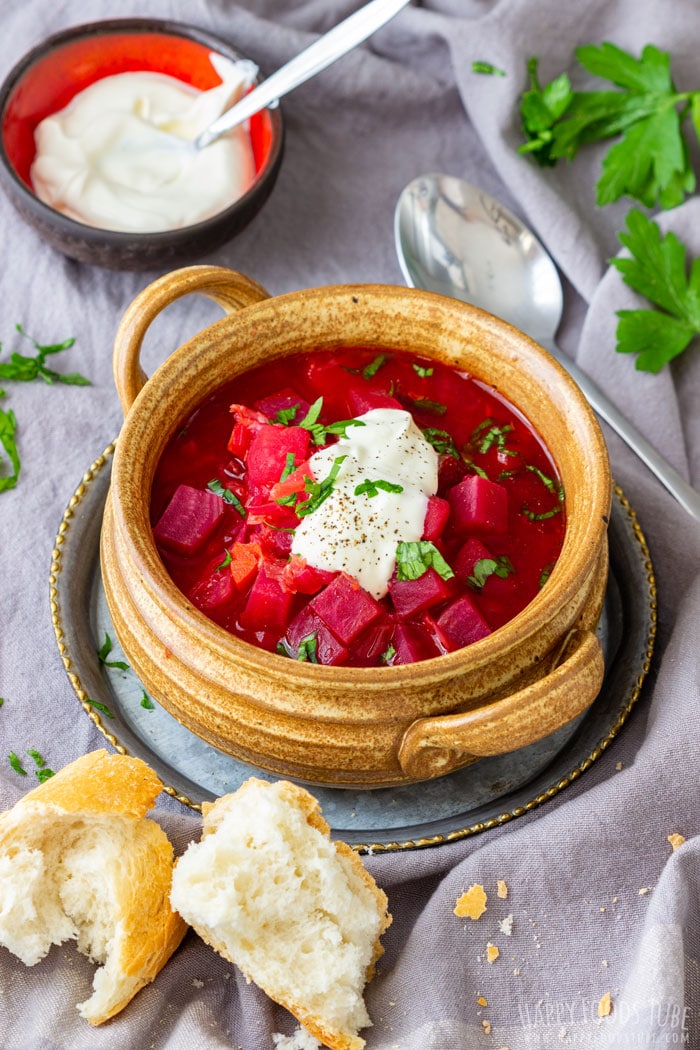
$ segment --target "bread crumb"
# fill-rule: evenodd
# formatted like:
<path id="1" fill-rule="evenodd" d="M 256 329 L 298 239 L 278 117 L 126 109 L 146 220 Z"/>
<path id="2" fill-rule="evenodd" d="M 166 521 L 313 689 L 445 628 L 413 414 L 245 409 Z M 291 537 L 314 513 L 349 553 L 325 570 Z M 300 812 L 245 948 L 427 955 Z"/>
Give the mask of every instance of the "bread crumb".
<path id="1" fill-rule="evenodd" d="M 606 912 L 606 908 L 605 906 L 601 906 L 598 910 L 602 913 Z"/>
<path id="2" fill-rule="evenodd" d="M 498 880 L 497 887 L 497 894 L 498 898 L 502 899 L 506 899 L 508 896 L 508 886 L 504 880 Z"/>
<path id="3" fill-rule="evenodd" d="M 469 889 L 458 898 L 453 913 L 459 917 L 468 917 L 473 920 L 479 919 L 486 910 L 487 895 L 482 885 L 478 884 L 473 884 Z"/>
<path id="4" fill-rule="evenodd" d="M 519 976 L 521 972 L 520 967 L 516 968 L 513 971 L 514 976 Z"/>
<path id="5" fill-rule="evenodd" d="M 606 968 L 609 966 L 609 962 L 606 960 L 602 960 L 602 961 L 601 965 Z"/>
<path id="6" fill-rule="evenodd" d="M 506 936 L 512 936 L 513 917 L 512 913 L 499 922 L 499 928 L 500 932 Z"/>
<path id="7" fill-rule="evenodd" d="M 612 900 L 612 901 L 613 904 L 617 904 L 619 900 L 619 898 L 618 896 L 614 896 Z"/>
<path id="8" fill-rule="evenodd" d="M 667 836 L 667 840 L 670 844 L 674 852 L 686 841 L 685 836 L 679 833 L 672 833 Z"/>
<path id="9" fill-rule="evenodd" d="M 195 988 L 200 989 L 204 987 L 204 982 L 201 980 L 196 978 L 192 980 L 192 986 Z"/>
<path id="10" fill-rule="evenodd" d="M 477 999 L 477 1004 L 482 1007 L 486 1007 L 488 1004 L 487 1000 L 483 996 L 479 996 Z"/>
<path id="11" fill-rule="evenodd" d="M 597 1012 L 599 1017 L 605 1017 L 610 1015 L 612 1010 L 612 1004 L 610 992 L 606 992 L 600 1000 L 598 1006 Z"/>
<path id="12" fill-rule="evenodd" d="M 491 1025 L 489 1021 L 484 1018 L 481 1023 L 485 1034 L 490 1034 L 491 1030 Z"/>
<path id="13" fill-rule="evenodd" d="M 303 1027 L 297 1028 L 292 1036 L 286 1036 L 281 1033 L 273 1033 L 272 1038 L 275 1050 L 322 1050 L 322 1044 Z"/>
<path id="14" fill-rule="evenodd" d="M 639 889 L 638 894 L 640 896 L 649 894 L 650 888 L 651 887 L 643 887 Z"/>
<path id="15" fill-rule="evenodd" d="M 615 767 L 616 771 L 620 771 L 623 769 L 623 765 L 622 761 L 619 761 L 616 765 Z"/>
<path id="16" fill-rule="evenodd" d="M 490 942 L 488 942 L 486 946 L 486 955 L 488 963 L 491 964 L 499 957 L 500 953 L 499 948 Z"/>

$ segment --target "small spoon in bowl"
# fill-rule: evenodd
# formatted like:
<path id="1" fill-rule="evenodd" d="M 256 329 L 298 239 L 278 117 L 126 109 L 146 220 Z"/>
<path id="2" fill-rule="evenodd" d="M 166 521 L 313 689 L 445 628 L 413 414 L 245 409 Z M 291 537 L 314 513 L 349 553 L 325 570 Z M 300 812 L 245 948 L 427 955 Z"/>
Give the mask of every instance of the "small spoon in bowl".
<path id="1" fill-rule="evenodd" d="M 518 327 L 552 354 L 576 382 L 597 414 L 619 435 L 688 513 L 700 521 L 700 494 L 664 459 L 589 377 L 556 346 L 555 338 L 563 310 L 562 287 L 555 265 L 540 242 L 512 213 L 487 193 L 457 177 L 426 174 L 413 180 L 402 192 L 396 206 L 394 222 L 395 246 L 404 277 L 409 286 L 441 293 L 480 307 Z"/>

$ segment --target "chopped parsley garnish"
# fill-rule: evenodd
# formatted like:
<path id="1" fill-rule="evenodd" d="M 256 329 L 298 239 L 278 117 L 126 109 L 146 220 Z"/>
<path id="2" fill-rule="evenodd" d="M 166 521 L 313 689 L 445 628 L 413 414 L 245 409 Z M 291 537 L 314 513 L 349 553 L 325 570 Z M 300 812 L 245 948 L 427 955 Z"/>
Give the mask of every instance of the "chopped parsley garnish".
<path id="1" fill-rule="evenodd" d="M 12 473 L 0 477 L 0 492 L 6 491 L 15 487 L 18 481 L 21 465 L 19 453 L 15 440 L 16 420 L 13 411 L 0 409 L 0 443 L 11 465 Z M 0 467 L 4 458 L 0 455 Z"/>
<path id="2" fill-rule="evenodd" d="M 147 710 L 154 710 L 155 706 L 151 698 L 144 689 L 142 693 L 142 697 L 140 701 L 140 706 Z"/>
<path id="3" fill-rule="evenodd" d="M 542 512 L 534 512 L 526 508 L 522 508 L 522 513 L 531 521 L 535 522 L 549 519 L 557 515 L 562 511 L 562 507 L 560 504 L 549 510 Z"/>
<path id="4" fill-rule="evenodd" d="M 245 509 L 237 496 L 232 491 L 228 489 L 216 478 L 208 482 L 207 487 L 211 492 L 220 497 L 229 505 L 233 507 L 242 517 L 245 517 Z"/>
<path id="5" fill-rule="evenodd" d="M 432 567 L 443 579 L 453 578 L 454 573 L 434 544 L 425 540 L 415 542 L 402 542 L 398 544 L 396 554 L 397 576 L 398 580 L 403 581 L 414 580 L 419 578 Z"/>
<path id="6" fill-rule="evenodd" d="M 482 478 L 488 480 L 488 473 L 471 460 L 463 456 L 462 459 L 468 470 Z"/>
<path id="7" fill-rule="evenodd" d="M 296 513 L 300 518 L 313 512 L 330 496 L 341 467 L 347 456 L 342 455 L 335 458 L 328 475 L 322 481 L 317 482 L 309 478 L 305 479 L 305 491 L 309 494 L 309 498 L 297 508 Z"/>
<path id="8" fill-rule="evenodd" d="M 27 772 L 22 765 L 21 761 L 15 752 L 10 752 L 8 757 L 10 765 L 14 771 L 21 775 L 26 776 Z"/>
<path id="9" fill-rule="evenodd" d="M 38 768 L 42 768 L 46 766 L 46 762 L 42 755 L 36 750 L 31 748 L 27 749 L 27 753 L 32 757 L 35 763 Z"/>
<path id="10" fill-rule="evenodd" d="M 433 428 L 425 428 L 422 432 L 424 437 L 435 450 L 439 454 L 449 455 L 456 459 L 460 457 L 453 438 L 447 431 Z"/>
<path id="11" fill-rule="evenodd" d="M 365 494 L 370 498 L 376 497 L 380 490 L 390 493 L 402 493 L 404 490 L 402 485 L 394 483 L 381 479 L 375 480 L 367 479 L 356 486 L 354 493 L 356 496 Z"/>
<path id="12" fill-rule="evenodd" d="M 472 575 L 468 577 L 468 582 L 477 589 L 481 589 L 489 578 L 494 575 L 503 579 L 507 578 L 510 574 L 516 572 L 510 560 L 507 556 L 503 555 L 495 558 L 483 558 L 475 562 Z"/>
<path id="13" fill-rule="evenodd" d="M 41 783 L 55 775 L 53 770 L 47 767 L 46 762 L 42 755 L 36 750 L 31 748 L 26 751 L 34 761 L 36 766 L 35 774 Z"/>
<path id="14" fill-rule="evenodd" d="M 440 415 L 445 414 L 447 410 L 446 406 L 443 404 L 427 398 L 410 398 L 408 399 L 416 409 Z"/>
<path id="15" fill-rule="evenodd" d="M 418 376 L 422 378 L 426 378 L 432 376 L 434 372 L 434 368 L 420 365 L 416 362 L 412 363 L 412 367 Z"/>
<path id="16" fill-rule="evenodd" d="M 105 705 L 101 703 L 86 696 L 85 699 L 85 703 L 106 715 L 106 716 L 110 718 L 114 718 L 114 716 L 110 709 Z"/>
<path id="17" fill-rule="evenodd" d="M 527 464 L 525 469 L 534 473 L 545 486 L 549 492 L 557 496 L 561 503 L 564 499 L 564 491 L 562 486 L 552 478 L 545 474 L 538 468 L 531 464 Z"/>
<path id="18" fill-rule="evenodd" d="M 113 648 L 111 639 L 108 633 L 105 633 L 105 639 L 103 644 L 97 652 L 98 659 L 104 666 L 121 669 L 125 671 L 129 669 L 130 665 L 123 661 L 111 661 L 107 659 Z"/>
<path id="19" fill-rule="evenodd" d="M 472 61 L 471 72 L 484 75 L 506 76 L 505 71 L 489 62 L 480 60 Z"/>
<path id="20" fill-rule="evenodd" d="M 364 422 L 354 419 L 337 421 L 326 426 L 318 422 L 323 406 L 323 398 L 319 397 L 310 407 L 305 417 L 297 425 L 309 431 L 314 442 L 318 446 L 327 444 L 329 434 L 345 437 L 348 426 L 365 426 Z"/>
<path id="21" fill-rule="evenodd" d="M 362 370 L 362 374 L 365 379 L 370 379 L 375 375 L 387 360 L 387 354 L 379 354 L 366 366 Z"/>
<path id="22" fill-rule="evenodd" d="M 300 403 L 295 404 L 295 405 L 279 410 L 272 420 L 273 423 L 281 424 L 287 426 L 291 425 L 301 407 Z"/>
<path id="23" fill-rule="evenodd" d="M 545 566 L 542 572 L 539 579 L 539 585 L 540 589 L 544 586 L 550 577 L 553 566 L 552 564 Z"/>
<path id="24" fill-rule="evenodd" d="M 90 385 L 90 380 L 77 373 L 59 373 L 47 367 L 46 358 L 72 347 L 76 341 L 73 337 L 61 343 L 55 344 L 41 345 L 24 331 L 21 325 L 17 324 L 16 329 L 24 337 L 31 341 L 37 352 L 33 357 L 23 355 L 16 352 L 11 354 L 9 361 L 0 363 L 0 380 L 27 382 L 40 378 L 49 384 L 56 382 L 71 385 Z"/>
<path id="25" fill-rule="evenodd" d="M 279 480 L 282 482 L 293 472 L 296 466 L 294 453 L 289 451 L 286 455 L 285 466 Z"/>
<path id="26" fill-rule="evenodd" d="M 300 641 L 297 653 L 296 660 L 302 662 L 318 663 L 317 652 L 317 632 L 314 632 L 307 636 Z"/>
<path id="27" fill-rule="evenodd" d="M 214 572 L 219 572 L 226 568 L 231 564 L 232 558 L 231 554 L 229 549 L 226 548 L 224 558 L 214 570 Z"/>
<path id="28" fill-rule="evenodd" d="M 657 373 L 670 361 L 683 352 L 700 329 L 700 262 L 695 258 L 688 271 L 685 246 L 671 230 L 662 237 L 659 226 L 637 209 L 632 209 L 626 217 L 627 231 L 618 234 L 620 242 L 628 249 L 630 256 L 611 259 L 611 263 L 620 272 L 625 283 L 657 307 L 618 311 L 617 341 L 616 350 L 621 353 L 638 354 L 635 364 L 638 370 Z M 698 95 L 698 118 L 700 122 L 700 95 Z"/>
<path id="29" fill-rule="evenodd" d="M 40 769 L 36 770 L 36 775 L 41 784 L 55 775 L 54 771 L 47 767 L 45 767 Z"/>
<path id="30" fill-rule="evenodd" d="M 382 664 L 389 664 L 393 659 L 396 655 L 396 650 L 393 644 L 394 643 L 390 643 L 386 650 L 380 655 L 379 662 Z"/>
<path id="31" fill-rule="evenodd" d="M 480 454 L 486 454 L 493 446 L 508 456 L 518 454 L 506 448 L 505 444 L 507 436 L 514 429 L 509 423 L 499 427 L 491 418 L 487 418 L 474 429 L 470 441 Z"/>

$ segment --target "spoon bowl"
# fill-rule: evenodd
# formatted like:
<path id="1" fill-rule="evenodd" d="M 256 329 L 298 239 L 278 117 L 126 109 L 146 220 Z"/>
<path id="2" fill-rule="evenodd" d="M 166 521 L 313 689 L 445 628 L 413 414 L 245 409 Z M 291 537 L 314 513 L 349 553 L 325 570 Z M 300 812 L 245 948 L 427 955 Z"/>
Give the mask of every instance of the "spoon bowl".
<path id="1" fill-rule="evenodd" d="M 595 411 L 620 436 L 687 512 L 700 521 L 700 496 L 621 413 L 605 393 L 556 346 L 555 337 L 561 319 L 563 304 L 562 286 L 555 266 L 542 244 L 520 220 L 488 193 L 456 177 L 429 173 L 414 179 L 402 192 L 396 205 L 394 226 L 396 250 L 404 277 L 409 286 L 440 293 L 479 307 L 519 328 L 551 353 L 574 379 Z"/>

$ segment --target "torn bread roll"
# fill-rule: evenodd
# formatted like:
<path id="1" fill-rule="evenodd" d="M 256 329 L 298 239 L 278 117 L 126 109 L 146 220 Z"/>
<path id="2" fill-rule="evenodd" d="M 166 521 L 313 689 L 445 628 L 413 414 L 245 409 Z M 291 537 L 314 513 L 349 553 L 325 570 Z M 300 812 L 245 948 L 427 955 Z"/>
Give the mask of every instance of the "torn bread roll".
<path id="1" fill-rule="evenodd" d="M 357 855 L 345 843 L 331 841 L 329 825 L 321 818 L 318 803 L 309 792 L 288 782 L 269 783 L 251 777 L 237 791 L 203 807 L 203 832 L 201 842 L 191 844 L 175 866 L 171 903 L 203 939 L 292 1014 L 315 1036 L 333 1050 L 361 1050 L 365 1043 L 357 1031 L 371 1023 L 363 999 L 364 986 L 383 950 L 378 940 L 391 921 L 384 892 L 379 889 Z"/>
<path id="2" fill-rule="evenodd" d="M 163 786 L 154 772 L 138 759 L 99 750 L 83 756 L 28 793 L 14 807 L 0 815 L 0 942 L 30 967 L 40 961 L 53 945 L 75 938 L 80 951 L 102 967 L 95 972 L 92 997 L 77 1006 L 84 1019 L 97 1026 L 120 1011 L 143 986 L 152 981 L 183 938 L 187 925 L 172 909 L 169 900 L 173 863 L 173 848 L 160 826 L 145 817 Z"/>

